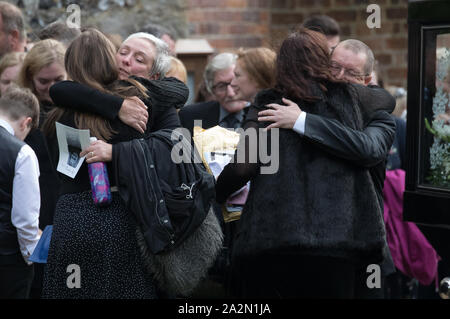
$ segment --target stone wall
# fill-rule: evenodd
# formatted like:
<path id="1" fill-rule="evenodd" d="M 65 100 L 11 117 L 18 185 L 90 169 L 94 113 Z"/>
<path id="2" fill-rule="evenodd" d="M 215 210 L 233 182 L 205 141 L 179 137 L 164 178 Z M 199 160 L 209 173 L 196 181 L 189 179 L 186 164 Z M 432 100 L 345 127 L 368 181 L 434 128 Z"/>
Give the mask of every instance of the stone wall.
<path id="1" fill-rule="evenodd" d="M 73 0 L 10 0 L 8 1 L 17 5 L 26 13 L 27 20 L 30 27 L 30 36 L 32 37 L 44 26 L 57 20 L 66 21 L 72 12 L 67 12 L 67 9 L 70 4 L 76 4 L 80 7 L 81 27 L 94 26 L 107 33 L 114 33 L 119 34 L 123 37 L 137 31 L 142 27 L 149 23 L 154 23 L 163 25 L 169 28 L 179 37 L 187 37 L 187 22 L 185 18 L 185 6 L 183 0 L 167 0 L 163 1 L 141 0 L 81 0 L 77 1 Z"/>

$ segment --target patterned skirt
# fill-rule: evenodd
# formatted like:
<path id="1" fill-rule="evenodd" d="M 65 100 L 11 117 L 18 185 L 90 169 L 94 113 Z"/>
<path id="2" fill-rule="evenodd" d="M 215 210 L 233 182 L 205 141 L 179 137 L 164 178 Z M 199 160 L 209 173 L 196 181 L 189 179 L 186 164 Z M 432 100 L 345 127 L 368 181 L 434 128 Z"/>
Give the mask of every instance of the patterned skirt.
<path id="1" fill-rule="evenodd" d="M 97 299 L 119 299 L 126 298 L 139 299 L 143 298 L 152 299 L 156 298 L 156 289 L 151 275 L 145 269 L 136 238 L 136 221 L 120 200 L 118 193 L 113 193 L 113 202 L 107 207 L 95 207 L 90 191 L 80 193 L 63 195 L 58 200 L 55 212 L 53 229 L 43 287 L 43 298 L 62 299 L 68 298 Z"/>

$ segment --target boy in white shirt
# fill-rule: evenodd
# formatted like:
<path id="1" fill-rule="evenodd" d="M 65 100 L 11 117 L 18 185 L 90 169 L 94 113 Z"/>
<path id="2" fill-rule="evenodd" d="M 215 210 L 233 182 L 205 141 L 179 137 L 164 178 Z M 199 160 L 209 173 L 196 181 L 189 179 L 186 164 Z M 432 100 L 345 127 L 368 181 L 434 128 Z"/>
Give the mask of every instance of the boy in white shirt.
<path id="1" fill-rule="evenodd" d="M 33 150 L 23 141 L 32 128 L 37 127 L 39 119 L 39 103 L 30 90 L 15 87 L 9 89 L 0 99 L 0 298 L 28 298 L 34 274 L 33 265 L 28 261 L 40 237 L 40 232 L 38 223 L 40 206 L 39 173 L 38 161 Z"/>

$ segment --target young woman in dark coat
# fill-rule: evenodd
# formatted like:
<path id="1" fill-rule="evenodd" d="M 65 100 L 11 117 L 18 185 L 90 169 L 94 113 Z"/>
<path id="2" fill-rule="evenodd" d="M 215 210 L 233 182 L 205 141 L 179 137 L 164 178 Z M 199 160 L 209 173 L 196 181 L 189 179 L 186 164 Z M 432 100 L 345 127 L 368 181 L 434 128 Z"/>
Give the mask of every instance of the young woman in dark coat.
<path id="1" fill-rule="evenodd" d="M 234 288 L 237 297 L 299 298 L 354 298 L 354 285 L 356 270 L 360 264 L 380 263 L 383 259 L 383 250 L 386 246 L 385 232 L 382 213 L 368 169 L 356 166 L 345 160 L 337 158 L 322 150 L 319 145 L 302 138 L 291 130 L 280 129 L 275 144 L 267 143 L 273 158 L 279 159 L 278 170 L 272 174 L 261 174 L 260 169 L 264 167 L 259 157 L 257 163 L 250 163 L 248 138 L 240 141 L 237 154 L 244 148 L 246 155 L 244 163 L 239 163 L 236 154 L 234 162 L 226 166 L 217 181 L 216 192 L 218 202 L 223 202 L 234 192 L 251 180 L 250 192 L 234 240 L 232 266 L 240 281 Z M 362 107 L 361 101 L 366 101 L 371 89 L 359 86 L 336 82 L 330 73 L 328 49 L 323 35 L 306 29 L 302 29 L 287 38 L 282 44 L 277 60 L 277 78 L 275 88 L 261 91 L 250 108 L 244 129 L 258 129 L 267 126 L 257 120 L 259 111 L 264 110 L 272 103 L 282 104 L 283 97 L 293 101 L 309 114 L 315 114 L 334 119 L 355 130 L 362 130 L 371 113 L 386 106 L 376 104 Z M 272 141 L 273 128 L 266 137 L 258 130 L 259 143 Z"/>
<path id="2" fill-rule="evenodd" d="M 55 212 L 53 230 L 44 282 L 43 297 L 48 298 L 156 298 L 156 292 L 151 274 L 145 271 L 136 238 L 136 221 L 121 201 L 117 192 L 112 192 L 112 203 L 106 207 L 95 207 L 92 197 L 87 166 L 84 162 L 76 177 L 72 179 L 60 174 L 61 182 L 61 189 Z M 89 29 L 76 38 L 67 49 L 65 60 L 66 69 L 71 79 L 100 91 L 123 98 L 131 96 L 137 96 L 145 100 L 148 96 L 145 87 L 134 79 L 118 80 L 119 71 L 115 63 L 115 50 L 113 44 L 100 32 L 94 29 Z M 55 158 L 58 150 L 54 127 L 56 121 L 75 128 L 89 129 L 91 135 L 113 144 L 123 141 L 144 137 L 144 134 L 126 125 L 118 119 L 108 120 L 86 112 L 76 112 L 63 108 L 58 108 L 50 112 L 44 128 L 49 135 Z M 67 284 L 68 273 L 67 267 L 72 264 L 78 266 L 81 273 L 81 288 L 71 289 Z M 110 166 L 108 171 L 111 187 L 116 186 L 116 179 Z"/>

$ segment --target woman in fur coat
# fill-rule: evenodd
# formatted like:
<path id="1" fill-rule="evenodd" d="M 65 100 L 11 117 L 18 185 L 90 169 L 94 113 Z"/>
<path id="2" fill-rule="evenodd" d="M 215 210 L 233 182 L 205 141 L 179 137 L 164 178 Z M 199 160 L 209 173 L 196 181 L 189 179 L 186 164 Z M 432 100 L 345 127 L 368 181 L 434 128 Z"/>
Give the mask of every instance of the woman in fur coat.
<path id="1" fill-rule="evenodd" d="M 267 109 L 270 103 L 282 104 L 282 97 L 294 101 L 303 111 L 336 120 L 354 130 L 362 130 L 373 112 L 388 107 L 381 101 L 361 102 L 370 100 L 370 88 L 338 82 L 331 76 L 329 55 L 325 37 L 319 33 L 305 29 L 301 29 L 284 40 L 277 58 L 277 69 L 276 84 L 274 88 L 259 92 L 248 112 L 244 129 L 256 129 L 260 145 L 266 143 L 272 158 L 279 163 L 267 163 L 258 156 L 257 164 L 251 161 L 248 133 L 241 141 L 233 162 L 227 165 L 217 180 L 216 191 L 217 201 L 223 203 L 233 193 L 251 180 L 250 192 L 235 236 L 232 260 L 233 273 L 239 274 L 239 284 L 235 280 L 234 292 L 237 297 L 266 298 L 353 298 L 356 269 L 362 264 L 380 263 L 383 258 L 383 249 L 386 245 L 382 211 L 368 169 L 356 166 L 348 161 L 333 156 L 321 149 L 319 145 L 306 140 L 292 130 L 279 129 L 279 138 L 272 139 L 270 134 L 276 134 L 273 129 L 266 134 L 259 130 L 269 125 L 258 121 L 258 112 Z M 279 167 L 274 173 L 264 173 L 263 166 Z M 245 161 L 238 162 L 241 149 L 245 150 Z"/>

